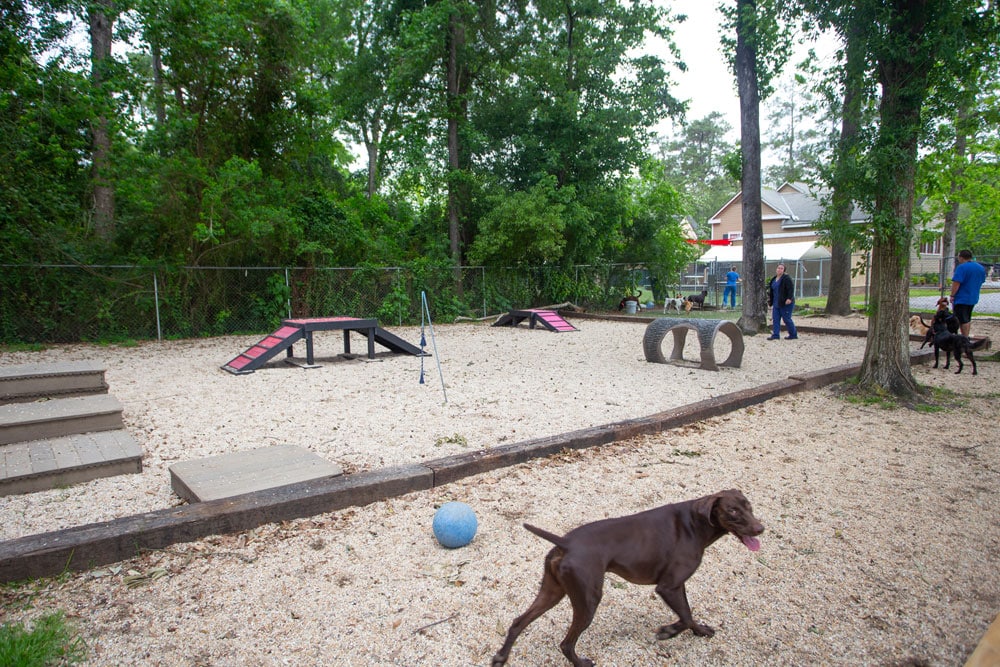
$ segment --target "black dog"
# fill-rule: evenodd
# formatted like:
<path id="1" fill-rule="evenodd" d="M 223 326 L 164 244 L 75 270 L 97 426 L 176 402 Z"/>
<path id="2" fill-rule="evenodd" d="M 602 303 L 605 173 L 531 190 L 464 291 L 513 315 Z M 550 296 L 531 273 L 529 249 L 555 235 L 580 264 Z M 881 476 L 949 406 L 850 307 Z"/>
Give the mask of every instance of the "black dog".
<path id="1" fill-rule="evenodd" d="M 633 296 L 627 296 L 620 301 L 618 306 L 618 310 L 621 311 L 626 308 L 626 303 L 633 300 L 636 304 L 636 309 L 638 310 L 639 303 L 639 299 L 641 296 L 641 292 Z"/>
<path id="2" fill-rule="evenodd" d="M 701 563 L 705 549 L 727 533 L 734 534 L 751 552 L 760 548 L 758 537 L 765 528 L 753 514 L 751 504 L 739 490 L 727 490 L 706 497 L 664 506 L 636 514 L 585 524 L 560 536 L 524 523 L 526 529 L 555 544 L 546 557 L 542 584 L 533 603 L 510 627 L 503 645 L 492 659 L 491 667 L 503 667 L 518 636 L 528 625 L 568 595 L 573 607 L 572 622 L 560 646 L 564 655 L 576 667 L 594 667 L 592 661 L 577 654 L 574 647 L 580 635 L 590 624 L 601 599 L 606 572 L 612 572 L 632 583 L 656 586 L 655 591 L 678 616 L 678 622 L 660 627 L 656 638 L 667 639 L 689 629 L 696 635 L 710 637 L 715 633 L 711 627 L 697 623 L 693 618 L 686 595 L 685 584 Z"/>
<path id="3" fill-rule="evenodd" d="M 698 305 L 699 309 L 703 309 L 705 300 L 709 291 L 704 290 L 699 294 L 693 294 L 688 296 L 687 300 L 693 303 Z"/>
<path id="4" fill-rule="evenodd" d="M 928 344 L 933 344 L 935 361 L 933 368 L 939 368 L 939 351 L 943 350 L 946 354 L 945 370 L 950 368 L 951 356 L 953 352 L 958 365 L 957 374 L 962 372 L 963 368 L 962 358 L 963 354 L 970 360 L 973 369 L 972 374 L 977 376 L 977 366 L 972 352 L 985 344 L 986 339 L 981 339 L 973 342 L 969 337 L 949 331 L 947 316 L 955 317 L 946 311 L 939 311 L 935 315 L 922 343 L 921 348 Z"/>

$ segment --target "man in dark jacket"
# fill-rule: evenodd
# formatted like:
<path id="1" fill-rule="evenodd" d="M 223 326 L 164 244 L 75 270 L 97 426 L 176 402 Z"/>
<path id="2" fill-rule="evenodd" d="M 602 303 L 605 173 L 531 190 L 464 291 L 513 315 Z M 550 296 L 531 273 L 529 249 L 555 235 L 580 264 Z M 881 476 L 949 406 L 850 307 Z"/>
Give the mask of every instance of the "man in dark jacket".
<path id="1" fill-rule="evenodd" d="M 798 338 L 796 328 L 792 320 L 792 314 L 794 307 L 794 280 L 785 274 L 785 264 L 779 264 L 776 268 L 776 275 L 769 280 L 767 288 L 768 302 L 772 310 L 772 334 L 767 340 L 779 340 L 781 321 L 785 323 L 788 333 L 786 339 L 793 340 Z"/>

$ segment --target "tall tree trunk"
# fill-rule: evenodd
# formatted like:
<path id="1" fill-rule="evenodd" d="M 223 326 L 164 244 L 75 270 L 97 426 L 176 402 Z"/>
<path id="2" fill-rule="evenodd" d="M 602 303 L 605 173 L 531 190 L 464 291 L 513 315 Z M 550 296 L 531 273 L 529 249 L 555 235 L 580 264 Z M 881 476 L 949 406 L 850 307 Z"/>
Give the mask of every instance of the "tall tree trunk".
<path id="1" fill-rule="evenodd" d="M 904 398 L 912 397 L 917 388 L 910 366 L 908 326 L 909 296 L 909 259 L 913 236 L 912 226 L 918 141 L 921 125 L 921 109 L 926 95 L 930 67 L 936 58 L 919 47 L 927 19 L 927 0 L 895 0 L 887 28 L 888 37 L 877 57 L 882 93 L 879 109 L 880 120 L 879 133 L 873 152 L 876 200 L 872 265 L 872 306 L 865 353 L 859 376 L 860 388 L 868 390 L 883 390 Z"/>
<path id="2" fill-rule="evenodd" d="M 461 93 L 461 53 L 465 45 L 465 27 L 463 17 L 459 11 L 453 11 L 450 18 L 447 59 L 447 103 L 448 107 L 447 132 L 449 174 L 448 183 L 448 211 L 450 250 L 454 266 L 454 280 L 456 293 L 462 294 L 461 268 L 463 252 L 462 233 L 463 203 L 461 169 L 461 152 L 459 132 L 459 125 L 462 106 Z"/>
<path id="3" fill-rule="evenodd" d="M 367 183 L 367 198 L 371 199 L 377 191 L 379 184 L 380 144 L 381 138 L 381 128 L 378 116 L 371 120 L 370 127 L 363 126 L 361 129 L 362 135 L 368 158 L 368 163 L 367 172 L 368 176 Z"/>
<path id="4" fill-rule="evenodd" d="M 106 77 L 104 73 L 111 56 L 112 35 L 115 12 L 113 0 L 96 0 L 88 10 L 89 29 L 91 42 L 91 78 L 97 97 L 100 110 L 92 120 L 92 183 L 94 207 L 94 232 L 101 238 L 108 239 L 113 235 L 115 206 L 114 191 L 110 170 L 111 138 L 109 127 L 108 108 L 113 104 L 110 92 L 105 90 Z"/>
<path id="5" fill-rule="evenodd" d="M 157 126 L 161 128 L 166 122 L 166 112 L 163 76 L 162 54 L 158 43 L 151 44 L 151 50 L 153 77 L 153 94 L 156 120 Z"/>
<path id="6" fill-rule="evenodd" d="M 942 257 L 941 272 L 939 278 L 939 286 L 943 293 L 950 281 L 951 276 L 955 267 L 957 225 L 959 213 L 961 186 L 967 149 L 967 142 L 966 125 L 968 121 L 968 110 L 966 101 L 959 110 L 955 125 L 956 133 L 954 152 L 955 166 L 952 172 L 950 191 L 949 207 L 945 213 L 942 235 Z"/>
<path id="7" fill-rule="evenodd" d="M 736 64 L 738 89 L 740 101 L 742 169 L 741 175 L 744 290 L 742 314 L 738 324 L 745 333 L 755 333 L 766 330 L 767 300 L 766 296 L 761 203 L 761 172 L 759 110 L 759 88 L 757 66 L 756 3 L 752 0 L 738 0 Z"/>
<path id="8" fill-rule="evenodd" d="M 858 15 L 855 9 L 850 18 L 850 23 L 846 32 L 846 60 L 844 72 L 844 90 L 841 134 L 838 142 L 833 191 L 831 200 L 832 216 L 830 223 L 831 255 L 831 275 L 827 305 L 825 311 L 828 315 L 846 315 L 851 312 L 852 250 L 853 250 L 851 220 L 854 203 L 849 184 L 853 180 L 854 162 L 854 148 L 857 142 L 861 123 L 862 91 L 865 56 Z"/>

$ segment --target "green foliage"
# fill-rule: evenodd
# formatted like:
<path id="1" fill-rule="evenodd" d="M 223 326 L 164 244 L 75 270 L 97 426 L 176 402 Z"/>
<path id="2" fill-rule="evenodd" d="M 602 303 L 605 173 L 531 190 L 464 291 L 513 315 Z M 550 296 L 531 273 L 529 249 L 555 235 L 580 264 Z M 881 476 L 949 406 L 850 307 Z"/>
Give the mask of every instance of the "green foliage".
<path id="1" fill-rule="evenodd" d="M 377 311 L 376 315 L 380 322 L 394 322 L 401 323 L 405 315 L 416 309 L 411 302 L 410 296 L 406 290 L 406 285 L 401 281 L 394 282 L 390 291 L 383 299 Z"/>
<path id="2" fill-rule="evenodd" d="M 789 11 L 794 9 L 794 5 L 768 0 L 758 0 L 754 2 L 742 3 L 730 2 L 720 6 L 725 17 L 725 29 L 721 36 L 723 51 L 729 60 L 732 73 L 736 76 L 737 69 L 735 60 L 736 48 L 737 23 L 741 22 L 745 27 L 742 32 L 756 55 L 757 90 L 761 100 L 767 99 L 774 91 L 773 82 L 783 70 L 791 53 L 791 25 L 789 21 Z M 738 7 L 743 7 L 745 11 L 738 17 Z"/>
<path id="3" fill-rule="evenodd" d="M 684 209 L 696 222 L 700 235 L 708 237 L 707 222 L 733 195 L 739 186 L 741 160 L 737 146 L 726 141 L 725 136 L 732 130 L 720 112 L 713 112 L 707 116 L 685 124 L 677 134 L 662 141 L 659 148 L 663 166 L 663 176 L 684 198 Z M 731 171 L 728 163 L 735 157 L 736 169 Z"/>
<path id="4" fill-rule="evenodd" d="M 51 665 L 69 665 L 83 662 L 86 658 L 86 647 L 82 638 L 67 624 L 64 615 L 60 612 L 39 616 L 29 627 L 22 623 L 4 623 L 0 628 L 0 664 L 10 667 L 47 667 Z"/>
<path id="5" fill-rule="evenodd" d="M 252 306 L 251 315 L 255 321 L 269 322 L 273 326 L 277 326 L 280 321 L 288 315 L 288 306 L 291 296 L 290 288 L 286 283 L 283 275 L 274 273 L 267 276 L 264 291 L 252 295 Z M 231 312 L 224 309 L 218 312 L 216 318 L 218 325 L 224 325 L 226 320 L 230 319 Z M 229 331 L 224 326 L 220 326 L 219 333 Z"/>
<path id="6" fill-rule="evenodd" d="M 573 188 L 557 189 L 555 176 L 547 176 L 526 192 L 500 192 L 489 197 L 492 208 L 481 218 L 475 241 L 469 251 L 469 261 L 475 264 L 483 264 L 507 266 L 518 265 L 535 265 L 560 261 L 565 245 L 564 231 L 566 227 L 566 221 L 563 217 L 568 199 L 573 195 Z"/>
<path id="7" fill-rule="evenodd" d="M 629 184 L 632 200 L 630 204 L 624 256 L 628 260 L 645 264 L 651 272 L 651 280 L 657 301 L 670 291 L 668 286 L 675 284 L 683 267 L 697 255 L 696 247 L 687 243 L 683 223 L 683 205 L 681 195 L 665 177 L 665 171 L 661 163 L 651 160 L 641 170 L 640 177 Z"/>

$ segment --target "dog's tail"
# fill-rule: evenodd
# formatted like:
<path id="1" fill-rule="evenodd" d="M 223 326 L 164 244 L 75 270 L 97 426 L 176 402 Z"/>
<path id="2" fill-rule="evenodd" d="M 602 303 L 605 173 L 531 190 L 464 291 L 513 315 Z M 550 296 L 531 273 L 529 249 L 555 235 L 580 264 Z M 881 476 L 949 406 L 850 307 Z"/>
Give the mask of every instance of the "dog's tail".
<path id="1" fill-rule="evenodd" d="M 554 544 L 559 547 L 565 547 L 565 543 L 561 537 L 545 530 L 531 525 L 527 523 L 523 523 L 524 528 L 542 538 L 553 543 Z"/>
<path id="2" fill-rule="evenodd" d="M 985 338 L 971 339 L 970 337 L 970 350 L 990 349 L 990 338 L 984 337 Z"/>

